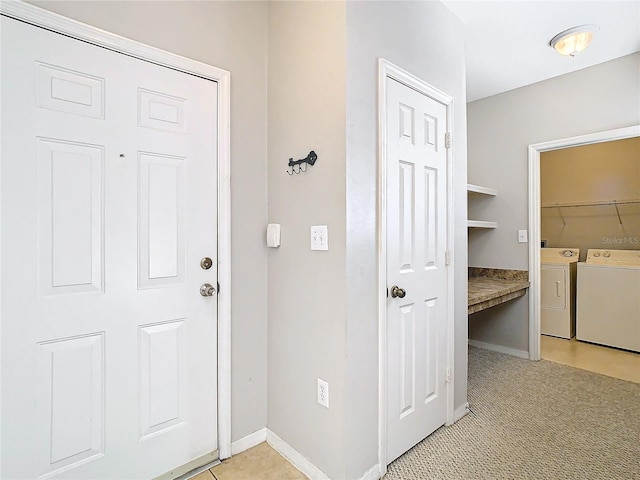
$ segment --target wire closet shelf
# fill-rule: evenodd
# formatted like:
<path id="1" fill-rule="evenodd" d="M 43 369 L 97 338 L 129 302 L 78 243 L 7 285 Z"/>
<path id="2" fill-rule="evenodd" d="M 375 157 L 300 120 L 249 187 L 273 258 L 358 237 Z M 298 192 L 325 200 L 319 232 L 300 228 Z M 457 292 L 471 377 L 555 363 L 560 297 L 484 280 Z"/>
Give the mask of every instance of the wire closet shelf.
<path id="1" fill-rule="evenodd" d="M 562 211 L 563 208 L 585 207 L 610 206 L 615 207 L 615 211 L 620 225 L 623 225 L 618 206 L 623 205 L 640 204 L 640 199 L 628 199 L 624 200 L 615 200 L 605 201 L 583 202 L 558 203 L 546 204 L 541 204 L 541 208 L 546 209 L 553 208 L 557 209 L 558 213 L 560 216 L 564 225 L 566 226 L 566 221 Z"/>

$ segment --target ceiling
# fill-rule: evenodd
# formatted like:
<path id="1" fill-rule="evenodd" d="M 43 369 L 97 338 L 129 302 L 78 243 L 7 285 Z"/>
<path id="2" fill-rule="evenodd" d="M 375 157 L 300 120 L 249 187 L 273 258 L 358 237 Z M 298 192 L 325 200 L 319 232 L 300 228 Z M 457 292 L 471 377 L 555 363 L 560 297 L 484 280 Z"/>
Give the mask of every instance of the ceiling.
<path id="1" fill-rule="evenodd" d="M 465 23 L 466 35 L 467 101 L 469 102 L 561 75 L 620 57 L 640 50 L 640 0 L 630 1 L 576 1 L 572 0 L 554 1 L 507 0 L 503 1 L 468 1 L 444 0 L 444 4 Z M 549 41 L 557 34 L 572 27 L 585 24 L 593 24 L 599 27 L 590 46 L 574 58 L 560 55 L 549 46 Z"/>

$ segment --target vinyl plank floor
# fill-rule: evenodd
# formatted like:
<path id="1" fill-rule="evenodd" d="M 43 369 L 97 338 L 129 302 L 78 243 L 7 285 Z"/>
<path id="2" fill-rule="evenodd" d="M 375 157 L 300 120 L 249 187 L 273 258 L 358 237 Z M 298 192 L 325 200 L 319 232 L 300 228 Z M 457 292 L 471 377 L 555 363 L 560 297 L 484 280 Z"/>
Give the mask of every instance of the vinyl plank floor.
<path id="1" fill-rule="evenodd" d="M 635 383 L 640 383 L 640 354 L 622 350 L 579 341 L 574 338 L 570 340 L 543 335 L 541 335 L 541 358 L 558 363 L 567 365 Z"/>

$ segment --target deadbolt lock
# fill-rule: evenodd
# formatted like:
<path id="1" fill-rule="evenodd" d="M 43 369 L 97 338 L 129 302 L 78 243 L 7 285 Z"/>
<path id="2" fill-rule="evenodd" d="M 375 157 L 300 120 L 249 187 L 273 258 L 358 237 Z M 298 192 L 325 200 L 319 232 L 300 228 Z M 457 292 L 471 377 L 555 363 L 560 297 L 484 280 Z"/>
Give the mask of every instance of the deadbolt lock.
<path id="1" fill-rule="evenodd" d="M 201 258 L 200 265 L 203 270 L 207 270 L 211 268 L 213 264 L 212 259 L 208 257 Z"/>

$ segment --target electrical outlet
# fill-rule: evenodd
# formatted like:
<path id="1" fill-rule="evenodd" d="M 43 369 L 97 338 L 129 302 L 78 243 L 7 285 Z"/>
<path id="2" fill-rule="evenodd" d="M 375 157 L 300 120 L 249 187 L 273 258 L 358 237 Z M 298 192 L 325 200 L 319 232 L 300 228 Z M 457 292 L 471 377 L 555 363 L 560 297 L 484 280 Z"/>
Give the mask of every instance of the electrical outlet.
<path id="1" fill-rule="evenodd" d="M 317 402 L 328 409 L 329 407 L 329 386 L 327 382 L 319 378 L 317 380 Z"/>
<path id="2" fill-rule="evenodd" d="M 527 230 L 518 230 L 518 242 L 521 243 L 527 243 L 528 241 L 528 239 Z"/>
<path id="3" fill-rule="evenodd" d="M 321 225 L 317 226 L 310 226 L 311 244 L 311 250 L 328 250 L 328 229 L 326 225 Z"/>

